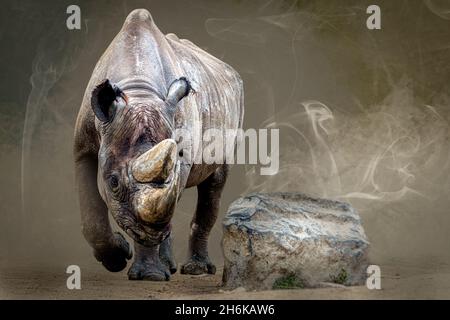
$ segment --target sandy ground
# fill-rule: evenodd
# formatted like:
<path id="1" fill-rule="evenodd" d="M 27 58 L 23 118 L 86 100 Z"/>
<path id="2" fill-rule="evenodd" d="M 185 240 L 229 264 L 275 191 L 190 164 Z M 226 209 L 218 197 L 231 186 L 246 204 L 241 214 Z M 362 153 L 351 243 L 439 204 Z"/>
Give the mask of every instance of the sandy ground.
<path id="1" fill-rule="evenodd" d="M 436 264 L 420 268 L 405 265 L 381 266 L 382 276 L 382 290 L 369 290 L 364 286 L 309 289 L 279 290 L 248 292 L 241 288 L 230 291 L 221 289 L 221 267 L 215 275 L 193 276 L 181 275 L 177 272 L 169 282 L 128 281 L 126 275 L 126 271 L 118 273 L 109 273 L 98 265 L 93 264 L 84 266 L 80 266 L 82 271 L 82 290 L 68 290 L 66 286 L 67 275 L 64 269 L 44 267 L 39 268 L 22 266 L 13 269 L 2 267 L 0 273 L 0 298 L 5 299 L 450 299 L 450 265 L 444 264 Z"/>

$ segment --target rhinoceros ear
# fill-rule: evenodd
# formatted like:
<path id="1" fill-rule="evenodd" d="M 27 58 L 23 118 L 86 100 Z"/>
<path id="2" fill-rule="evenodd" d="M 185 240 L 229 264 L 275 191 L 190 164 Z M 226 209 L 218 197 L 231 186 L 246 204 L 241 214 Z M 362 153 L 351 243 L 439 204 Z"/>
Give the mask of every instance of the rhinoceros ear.
<path id="1" fill-rule="evenodd" d="M 168 93 L 166 99 L 166 101 L 172 109 L 175 109 L 177 103 L 186 96 L 187 96 L 192 89 L 190 82 L 184 77 L 180 77 L 182 78 L 177 79 L 174 81 L 172 83 L 169 87 Z"/>
<path id="2" fill-rule="evenodd" d="M 93 111 L 95 115 L 99 120 L 103 122 L 107 122 L 111 120 L 114 116 L 116 110 L 116 106 L 115 102 L 118 102 L 118 98 L 122 98 L 126 104 L 127 100 L 126 95 L 115 85 L 111 83 L 107 78 L 103 82 L 96 86 L 92 93 L 91 100 L 91 106 Z"/>

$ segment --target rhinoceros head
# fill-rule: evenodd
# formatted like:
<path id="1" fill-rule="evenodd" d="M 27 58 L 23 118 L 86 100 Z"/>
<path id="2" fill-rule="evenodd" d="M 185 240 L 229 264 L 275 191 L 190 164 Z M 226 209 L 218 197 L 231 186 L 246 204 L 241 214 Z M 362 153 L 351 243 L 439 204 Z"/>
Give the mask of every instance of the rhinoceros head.
<path id="1" fill-rule="evenodd" d="M 159 243 L 170 232 L 170 223 L 180 191 L 180 162 L 178 158 L 177 143 L 172 139 L 173 129 L 173 119 L 178 102 L 189 93 L 190 87 L 189 82 L 183 77 L 172 83 L 165 98 L 161 99 L 157 94 L 143 99 L 129 99 L 120 88 L 106 80 L 97 86 L 92 92 L 91 105 L 96 118 L 96 125 L 100 140 L 98 159 L 98 189 L 116 223 L 135 240 L 144 245 Z"/>

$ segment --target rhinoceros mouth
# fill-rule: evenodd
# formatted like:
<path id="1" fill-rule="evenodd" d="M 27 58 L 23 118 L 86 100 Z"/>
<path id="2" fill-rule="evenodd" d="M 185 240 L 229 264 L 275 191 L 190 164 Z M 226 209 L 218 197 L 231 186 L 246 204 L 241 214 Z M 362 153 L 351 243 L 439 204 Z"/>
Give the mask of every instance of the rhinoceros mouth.
<path id="1" fill-rule="evenodd" d="M 161 230 L 156 230 L 150 227 L 145 227 L 141 226 L 132 228 L 127 228 L 125 231 L 131 238 L 140 244 L 144 246 L 150 246 L 159 244 L 163 241 L 169 236 L 171 229 L 169 223 Z"/>
<path id="2" fill-rule="evenodd" d="M 158 224 L 149 224 L 142 221 L 128 209 L 124 208 L 121 208 L 118 213 L 113 216 L 119 227 L 126 233 L 135 241 L 142 245 L 147 246 L 156 245 L 161 243 L 170 234 L 171 228 L 170 223 Z"/>

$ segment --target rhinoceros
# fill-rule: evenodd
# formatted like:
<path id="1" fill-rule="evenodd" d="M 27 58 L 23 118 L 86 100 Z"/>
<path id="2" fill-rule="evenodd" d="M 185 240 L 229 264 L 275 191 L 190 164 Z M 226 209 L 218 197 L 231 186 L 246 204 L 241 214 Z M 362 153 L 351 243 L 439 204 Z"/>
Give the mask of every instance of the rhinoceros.
<path id="1" fill-rule="evenodd" d="M 216 270 L 208 255 L 208 237 L 217 217 L 222 190 L 226 181 L 229 163 L 225 161 L 210 163 L 194 161 L 200 151 L 182 149 L 175 132 L 188 132 L 193 140 L 199 142 L 207 129 L 240 130 L 243 120 L 243 83 L 238 73 L 230 66 L 209 54 L 191 42 L 171 34 L 164 35 L 157 27 L 148 10 L 136 9 L 129 14 L 119 32 L 96 64 L 86 89 L 76 122 L 74 145 L 75 172 L 81 216 L 82 232 L 93 251 L 95 257 L 110 272 L 122 271 L 133 256 L 130 246 L 122 233 L 113 231 L 108 216 L 113 217 L 119 227 L 130 236 L 134 244 L 134 260 L 127 273 L 130 280 L 167 280 L 178 269 L 172 253 L 171 221 L 177 203 L 184 189 L 196 186 L 198 193 L 197 207 L 190 225 L 189 256 L 180 269 L 182 274 L 214 274 Z"/>

